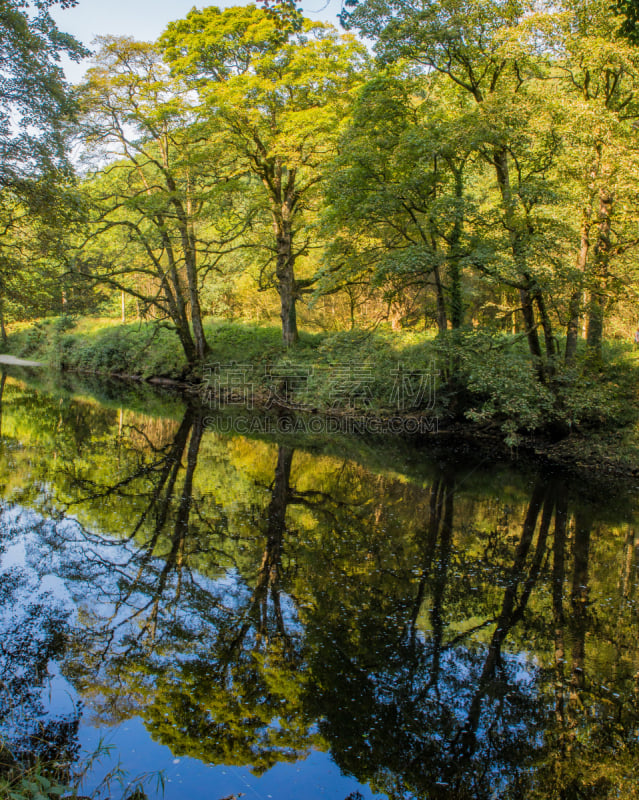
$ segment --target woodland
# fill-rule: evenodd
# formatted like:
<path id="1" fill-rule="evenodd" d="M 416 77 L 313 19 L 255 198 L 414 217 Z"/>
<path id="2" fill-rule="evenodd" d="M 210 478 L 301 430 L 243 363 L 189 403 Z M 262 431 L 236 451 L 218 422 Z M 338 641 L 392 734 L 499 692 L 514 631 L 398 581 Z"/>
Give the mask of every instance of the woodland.
<path id="1" fill-rule="evenodd" d="M 585 0 L 549 4 L 532 0 L 352 0 L 342 7 L 342 29 L 309 19 L 288 2 L 198 9 L 169 24 L 156 43 L 103 35 L 91 51 L 55 27 L 50 0 L 0 3 L 0 331 L 5 350 L 85 372 L 197 380 L 209 363 L 249 361 L 252 369 L 274 361 L 333 369 L 365 365 L 375 372 L 374 397 L 382 391 L 392 363 L 417 371 L 436 363 L 441 418 L 496 427 L 511 445 L 531 431 L 562 439 L 576 431 L 631 429 L 636 418 L 636 367 L 639 135 L 639 36 L 634 3 Z M 76 87 L 65 84 L 60 57 L 91 60 L 84 80 Z"/>

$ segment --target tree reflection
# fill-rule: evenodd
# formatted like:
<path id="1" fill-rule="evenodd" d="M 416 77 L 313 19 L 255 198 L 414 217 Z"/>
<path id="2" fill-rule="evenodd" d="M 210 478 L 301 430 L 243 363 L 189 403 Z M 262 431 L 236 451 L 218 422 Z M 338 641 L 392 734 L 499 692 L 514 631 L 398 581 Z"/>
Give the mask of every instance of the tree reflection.
<path id="1" fill-rule="evenodd" d="M 573 570 L 569 596 L 572 647 L 568 708 L 565 714 L 563 692 L 556 695 L 556 718 L 542 701 L 551 673 L 543 664 L 545 645 L 543 623 L 545 580 L 551 578 L 555 634 L 555 664 L 563 662 L 564 553 L 568 510 L 565 490 L 541 481 L 533 488 L 509 568 L 502 567 L 502 598 L 497 614 L 477 620 L 476 601 L 467 603 L 471 625 L 451 618 L 446 626 L 447 607 L 457 607 L 463 583 L 450 574 L 454 484 L 450 477 L 432 485 L 428 521 L 417 536 L 425 547 L 416 599 L 407 622 L 409 647 L 396 643 L 395 656 L 388 657 L 394 632 L 402 628 L 388 611 L 376 624 L 367 618 L 374 609 L 345 605 L 352 617 L 330 625 L 330 641 L 324 641 L 319 624 L 310 626 L 318 638 L 315 644 L 316 659 L 310 659 L 311 685 L 322 689 L 311 699 L 316 712 L 329 709 L 320 726 L 342 768 L 392 797 L 501 797 L 531 796 L 538 791 L 540 797 L 605 796 L 625 773 L 615 768 L 613 737 L 607 743 L 606 763 L 597 765 L 612 774 L 606 781 L 597 780 L 588 794 L 593 753 L 581 747 L 579 770 L 575 771 L 574 755 L 560 777 L 556 771 L 546 776 L 544 758 L 554 758 L 553 747 L 548 746 L 558 733 L 563 744 L 587 740 L 589 745 L 606 740 L 605 729 L 614 716 L 604 712 L 601 728 L 593 737 L 585 708 L 595 700 L 587 693 L 585 636 L 591 624 L 587 604 L 590 525 L 582 509 L 574 515 Z M 632 734 L 639 720 L 631 697 L 623 703 L 635 722 L 625 727 L 624 751 L 638 752 Z M 424 604 L 429 604 L 429 630 L 422 633 L 418 626 Z M 358 652 L 362 642 L 351 634 L 355 630 L 366 630 L 366 655 Z M 481 593 L 481 564 L 475 564 L 472 570 Z M 551 576 L 547 575 L 550 550 L 555 553 Z M 476 634 L 491 627 L 493 632 L 487 640 Z M 550 538 L 554 510 L 554 543 Z"/>
<path id="2" fill-rule="evenodd" d="M 62 571 L 80 609 L 63 665 L 101 725 L 140 715 L 153 736 L 179 755 L 190 755 L 211 763 L 250 765 L 258 775 L 277 762 L 300 759 L 312 748 L 329 748 L 341 769 L 391 798 L 566 798 L 630 796 L 637 791 L 637 681 L 636 536 L 631 523 L 620 531 L 603 522 L 600 508 L 584 502 L 559 478 L 539 478 L 529 487 L 495 487 L 447 465 L 422 483 L 399 476 L 372 474 L 352 460 L 323 459 L 284 443 L 276 445 L 219 438 L 207 431 L 200 411 L 188 408 L 180 420 L 169 422 L 115 414 L 97 424 L 101 436 L 83 440 L 82 458 L 61 458 L 46 474 L 59 506 L 76 521 L 62 520 L 48 542 L 69 554 Z M 89 412 L 72 411 L 84 430 Z M 70 452 L 78 442 L 68 433 Z M 56 453 L 66 452 L 57 438 Z"/>
<path id="3" fill-rule="evenodd" d="M 565 486 L 539 479 L 507 527 L 477 531 L 467 552 L 459 534 L 473 524 L 472 516 L 455 522 L 455 507 L 460 491 L 454 471 L 444 471 L 418 499 L 407 486 L 391 502 L 401 507 L 402 496 L 425 514 L 413 525 L 408 509 L 398 516 L 379 503 L 380 479 L 359 475 L 351 464 L 311 488 L 297 489 L 292 480 L 294 449 L 279 445 L 270 487 L 258 484 L 244 516 L 253 520 L 253 529 L 244 533 L 252 558 L 237 558 L 238 532 L 229 527 L 231 518 L 193 494 L 194 478 L 203 435 L 202 418 L 189 410 L 152 470 L 144 460 L 139 468 L 155 478 L 147 504 L 126 540 L 132 547 L 126 570 L 122 565 L 111 615 L 89 628 L 94 641 L 101 641 L 87 685 L 98 682 L 109 701 L 100 711 L 104 718 L 141 713 L 153 735 L 174 751 L 215 763 L 248 764 L 259 774 L 279 760 L 297 759 L 326 740 L 341 768 L 391 797 L 491 797 L 496 789 L 504 795 L 581 796 L 590 771 L 574 771 L 576 757 L 585 762 L 583 706 L 600 703 L 588 690 L 586 636 L 593 623 L 588 607 L 591 520 L 581 505 L 571 511 Z M 203 547 L 215 552 L 219 578 L 208 582 L 191 570 L 193 558 Z M 310 516 L 304 538 L 295 527 L 294 508 Z M 113 488 L 116 493 L 135 483 L 131 475 Z M 381 484 L 388 497 L 399 488 Z"/>
<path id="4" fill-rule="evenodd" d="M 292 601 L 283 592 L 282 558 L 288 505 L 296 500 L 289 482 L 294 449 L 280 446 L 266 507 L 252 539 L 264 541 L 254 575 L 240 576 L 233 566 L 237 537 L 226 529 L 226 518 L 220 512 L 215 519 L 205 516 L 206 501 L 194 494 L 194 481 L 204 426 L 202 415 L 190 408 L 171 440 L 156 451 L 152 460 L 140 458 L 135 470 L 109 487 L 78 475 L 74 486 L 80 493 L 68 508 L 131 491 L 142 477 L 147 483 L 147 501 L 129 533 L 110 545 L 118 548 L 118 581 L 111 580 L 109 566 L 115 559 L 96 546 L 93 562 L 103 586 L 101 602 L 108 598 L 108 612 L 99 618 L 93 613 L 75 643 L 79 659 L 67 668 L 87 693 L 99 685 L 102 702 L 96 712 L 103 721 L 112 722 L 136 712 L 143 715 L 151 732 L 176 753 L 193 755 L 215 763 L 251 764 L 258 773 L 279 760 L 298 759 L 315 739 L 299 705 L 299 667 L 301 660 L 301 631 Z M 206 548 L 217 556 L 208 566 L 221 575 L 213 581 L 193 571 L 192 563 Z M 94 542 L 96 535 L 85 533 Z"/>

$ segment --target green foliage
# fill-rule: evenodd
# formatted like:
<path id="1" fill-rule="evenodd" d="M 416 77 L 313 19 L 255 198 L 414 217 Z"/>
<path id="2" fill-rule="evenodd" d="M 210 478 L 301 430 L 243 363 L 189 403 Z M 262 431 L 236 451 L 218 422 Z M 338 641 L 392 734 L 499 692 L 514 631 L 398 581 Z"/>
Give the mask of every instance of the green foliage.
<path id="1" fill-rule="evenodd" d="M 125 375 L 142 378 L 161 377 L 177 379 L 185 375 L 186 363 L 175 332 L 152 323 L 132 324 L 125 326 L 104 326 L 88 331 L 69 333 L 73 326 L 72 320 L 67 316 L 42 321 L 30 327 L 16 332 L 10 339 L 10 350 L 16 355 L 44 361 L 55 365 L 62 369 L 106 375 Z"/>
<path id="2" fill-rule="evenodd" d="M 475 332 L 456 335 L 452 342 L 438 343 L 438 349 L 442 348 L 446 357 L 453 365 L 451 376 L 459 390 L 467 395 L 464 414 L 467 419 L 480 424 L 497 425 L 505 435 L 506 444 L 513 445 L 518 443 L 518 433 L 540 431 L 547 427 L 553 419 L 554 397 L 553 392 L 538 381 L 535 371 L 521 342 L 504 335 L 492 336 L 488 334 Z"/>
<path id="3" fill-rule="evenodd" d="M 302 18 L 289 3 L 196 10 L 171 24 L 156 44 L 106 36 L 80 92 L 85 157 L 94 164 L 79 193 L 72 183 L 32 185 L 30 199 L 6 192 L 0 199 L 0 321 L 62 311 L 75 315 L 95 308 L 101 297 L 91 286 L 106 287 L 103 310 L 154 321 L 86 332 L 44 321 L 12 336 L 12 350 L 64 368 L 94 373 L 182 379 L 202 377 L 204 365 L 249 365 L 260 394 L 274 390 L 269 371 L 300 370 L 309 379 L 290 402 L 305 407 L 390 415 L 399 382 L 429 371 L 434 355 L 440 372 L 437 407 L 442 419 L 494 426 L 513 444 L 522 433 L 560 434 L 634 423 L 635 364 L 608 353 L 603 334 L 626 336 L 636 313 L 639 142 L 637 138 L 639 50 L 616 34 L 619 21 L 602 0 L 548 6 L 443 0 L 433 3 L 361 0 L 348 15 L 349 24 L 372 41 L 378 58 L 374 69 L 363 44 L 325 24 Z M 324 304 L 323 326 L 338 333 L 302 336 L 294 353 L 284 354 L 272 329 L 240 323 L 203 325 L 204 316 L 267 320 L 276 303 L 259 305 L 257 289 L 277 290 L 287 346 L 298 342 L 296 309 L 314 287 L 307 320 Z M 50 46 L 46 62 L 73 44 L 48 27 L 46 1 L 31 20 Z M 334 399 L 338 379 L 355 384 L 358 369 L 367 379 L 349 402 Z M 414 331 L 422 323 L 441 334 L 435 342 Z M 44 215 L 37 224 L 28 217 L 33 206 Z M 586 355 L 576 340 L 587 330 Z"/>
<path id="4" fill-rule="evenodd" d="M 117 764 L 108 770 L 95 790 L 89 796 L 82 792 L 81 786 L 84 779 L 99 762 L 109 756 L 112 747 L 100 742 L 95 750 L 81 759 L 70 773 L 70 764 L 49 763 L 36 758 L 34 763 L 28 767 L 15 763 L 0 775 L 0 796 L 4 800 L 59 800 L 59 798 L 102 798 L 107 793 L 111 800 L 146 800 L 147 795 L 143 787 L 151 785 L 162 796 L 164 792 L 164 777 L 162 772 L 144 773 L 131 777 Z M 4 753 L 0 742 L 0 754 Z"/>
<path id="5" fill-rule="evenodd" d="M 477 260 L 477 244 L 470 242 L 463 219 L 473 213 L 474 201 L 464 190 L 466 164 L 478 134 L 463 120 L 467 112 L 463 97 L 433 82 L 427 95 L 422 84 L 410 74 L 381 74 L 374 77 L 359 93 L 350 124 L 342 138 L 339 156 L 334 160 L 328 184 L 324 222 L 332 240 L 325 253 L 325 263 L 318 291 L 323 292 L 360 285 L 383 289 L 385 297 L 407 305 L 412 295 L 417 316 L 431 293 L 437 294 L 436 312 L 428 316 L 444 330 L 448 317 L 455 328 L 462 324 L 461 273 L 463 265 Z"/>
<path id="6" fill-rule="evenodd" d="M 105 330 L 83 340 L 73 336 L 66 336 L 61 342 L 60 364 L 62 368 L 108 375 L 119 374 L 146 378 L 153 377 L 180 378 L 185 374 L 186 365 L 177 337 L 173 331 L 148 324 L 123 326 Z"/>
<path id="7" fill-rule="evenodd" d="M 438 400 L 443 413 L 463 417 L 481 426 L 496 427 L 502 432 L 508 445 L 517 445 L 523 434 L 540 433 L 554 436 L 631 426 L 637 421 L 639 414 L 636 396 L 639 385 L 639 373 L 633 351 L 626 345 L 607 348 L 606 368 L 594 371 L 585 347 L 575 368 L 566 369 L 558 365 L 551 383 L 546 385 L 539 382 L 521 337 L 477 331 L 473 332 L 453 332 L 436 340 L 434 348 L 444 379 Z"/>
<path id="8" fill-rule="evenodd" d="M 431 371 L 434 351 L 429 347 L 430 335 L 407 332 L 400 337 L 390 331 L 371 333 L 353 331 L 330 334 L 302 334 L 298 347 L 291 351 L 284 346 L 278 328 L 246 324 L 211 322 L 205 325 L 206 335 L 211 344 L 207 365 L 226 367 L 237 365 L 248 368 L 255 387 L 265 398 L 273 387 L 272 374 L 298 374 L 308 376 L 291 401 L 305 407 L 338 407 L 346 410 L 393 411 L 393 373 L 400 368 L 409 373 Z M 54 364 L 66 370 L 106 375 L 127 375 L 145 379 L 155 377 L 183 379 L 190 374 L 175 333 L 154 323 L 122 325 L 103 324 L 91 327 L 80 324 L 77 330 L 69 330 L 70 318 L 63 317 L 41 321 L 34 325 L 18 330 L 9 337 L 10 350 L 15 355 Z M 345 405 L 345 396 L 335 405 L 336 383 L 352 386 L 363 380 L 361 402 L 354 407 Z"/>
<path id="9" fill-rule="evenodd" d="M 350 36 L 340 36 L 335 27 L 296 16 L 297 25 L 282 24 L 282 18 L 254 5 L 220 9 L 213 7 L 190 11 L 186 18 L 170 24 L 159 43 L 172 71 L 197 94 L 199 113 L 212 120 L 216 138 L 230 162 L 229 174 L 247 174 L 254 197 L 251 231 L 247 226 L 244 246 L 249 246 L 257 263 L 259 289 L 275 289 L 280 297 L 284 341 L 289 346 L 298 340 L 296 304 L 314 282 L 312 277 L 299 278 L 295 265 L 318 246 L 317 229 L 313 217 L 321 197 L 319 191 L 329 159 L 335 152 L 342 118 L 348 113 L 352 90 L 360 81 L 366 62 L 366 50 Z"/>
<path id="10" fill-rule="evenodd" d="M 59 62 L 61 57 L 65 55 L 76 61 L 88 53 L 73 37 L 60 31 L 49 13 L 51 6 L 59 3 L 63 8 L 75 5 L 75 0 L 42 0 L 35 2 L 15 0 L 3 0 L 0 4 L 0 72 L 3 77 L 0 88 L 0 191 L 9 186 L 19 189 L 34 177 L 66 165 L 61 124 L 71 118 L 74 105 Z"/>
<path id="11" fill-rule="evenodd" d="M 594 368 L 587 350 L 583 350 L 574 369 L 565 371 L 559 379 L 557 390 L 559 408 L 571 425 L 590 431 L 598 430 L 629 429 L 637 422 L 639 410 L 636 400 L 639 383 L 639 366 L 636 349 L 631 345 L 620 342 L 604 342 L 604 360 Z"/>
<path id="12" fill-rule="evenodd" d="M 67 160 L 66 143 L 68 131 L 76 109 L 70 88 L 66 83 L 60 61 L 63 56 L 77 61 L 89 53 L 73 36 L 60 32 L 50 14 L 51 7 L 59 4 L 63 8 L 75 5 L 75 0 L 1 0 L 0 6 L 0 185 L 0 332 L 5 340 L 4 320 L 31 318 L 59 309 L 67 282 L 62 278 L 72 219 L 78 215 L 77 195 L 72 190 L 71 169 Z"/>
<path id="13" fill-rule="evenodd" d="M 69 796 L 72 789 L 67 783 L 52 779 L 43 773 L 43 766 L 38 763 L 34 767 L 11 778 L 0 777 L 0 795 L 7 800 L 51 800 L 65 796 Z"/>
<path id="14" fill-rule="evenodd" d="M 229 364 L 234 362 L 257 364 L 261 362 L 267 363 L 278 357 L 282 352 L 281 332 L 275 327 L 258 326 L 245 323 L 213 323 L 206 326 L 211 346 L 209 361 Z"/>
<path id="15" fill-rule="evenodd" d="M 292 351 L 282 344 L 279 328 L 237 323 L 207 322 L 204 327 L 212 348 L 206 363 L 211 369 L 238 367 L 246 371 L 246 379 L 263 403 L 277 387 L 273 375 L 301 376 L 289 400 L 295 407 L 342 413 L 390 415 L 397 412 L 397 389 L 401 382 L 415 390 L 416 381 L 426 376 L 433 381 L 421 398 L 422 408 L 408 405 L 402 410 L 437 414 L 441 425 L 464 420 L 501 431 L 509 444 L 517 444 L 522 434 L 586 432 L 633 425 L 639 413 L 636 398 L 639 381 L 639 367 L 636 350 L 626 345 L 608 346 L 604 368 L 594 371 L 585 348 L 575 368 L 558 368 L 551 384 L 540 384 L 521 336 L 475 331 L 452 331 L 443 336 L 384 330 L 373 332 L 352 331 L 327 334 L 303 334 L 298 346 Z M 175 332 L 153 323 L 123 325 L 75 325 L 71 316 L 47 319 L 10 335 L 10 351 L 17 356 L 43 361 L 72 372 L 179 380 L 202 378 L 189 370 Z"/>
<path id="16" fill-rule="evenodd" d="M 620 17 L 619 33 L 630 41 L 635 46 L 639 44 L 639 5 L 636 0 L 616 0 L 613 4 L 612 8 Z"/>

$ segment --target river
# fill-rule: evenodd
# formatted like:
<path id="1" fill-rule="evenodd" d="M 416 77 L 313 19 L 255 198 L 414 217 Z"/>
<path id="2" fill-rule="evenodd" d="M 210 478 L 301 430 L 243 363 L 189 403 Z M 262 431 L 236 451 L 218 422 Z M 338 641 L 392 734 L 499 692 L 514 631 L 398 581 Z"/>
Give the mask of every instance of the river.
<path id="1" fill-rule="evenodd" d="M 80 383 L 4 371 L 0 391 L 0 730 L 16 758 L 36 754 L 87 771 L 81 793 L 123 798 L 140 782 L 149 798 L 220 800 L 232 797 L 317 800 L 635 797 L 639 792 L 639 648 L 637 598 L 639 539 L 636 492 L 626 486 L 615 492 L 561 475 L 495 461 L 466 447 L 433 449 L 427 441 L 350 437 L 319 430 L 315 436 L 244 424 L 252 435 L 237 435 L 240 410 L 224 417 L 146 388 Z"/>

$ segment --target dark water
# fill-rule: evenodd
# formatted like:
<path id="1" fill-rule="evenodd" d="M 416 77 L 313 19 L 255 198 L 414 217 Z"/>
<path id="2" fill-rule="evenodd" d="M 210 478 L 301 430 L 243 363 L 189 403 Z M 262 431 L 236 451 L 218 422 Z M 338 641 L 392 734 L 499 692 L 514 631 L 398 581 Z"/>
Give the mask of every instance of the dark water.
<path id="1" fill-rule="evenodd" d="M 118 762 L 130 779 L 149 777 L 144 790 L 154 798 L 156 773 L 162 770 L 166 797 L 215 800 L 236 796 L 290 800 L 294 798 L 627 798 L 639 796 L 639 641 L 636 500 L 630 489 L 611 494 L 557 476 L 474 462 L 415 446 L 325 437 L 307 441 L 290 436 L 270 440 L 220 434 L 214 420 L 175 401 L 103 390 L 103 399 L 37 388 L 11 376 L 2 383 L 0 428 L 0 727 L 15 755 L 33 753 L 70 762 L 109 745 L 82 788 L 88 795 Z M 124 795 L 113 780 L 102 797 Z"/>

